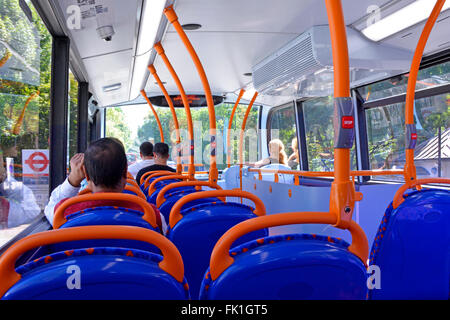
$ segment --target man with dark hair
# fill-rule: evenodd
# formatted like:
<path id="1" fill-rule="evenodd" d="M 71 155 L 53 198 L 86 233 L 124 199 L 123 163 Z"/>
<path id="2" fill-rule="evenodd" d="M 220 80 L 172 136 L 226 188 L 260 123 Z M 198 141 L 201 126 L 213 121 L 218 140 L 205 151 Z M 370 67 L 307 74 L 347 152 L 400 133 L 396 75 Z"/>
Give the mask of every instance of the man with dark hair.
<path id="1" fill-rule="evenodd" d="M 150 166 L 144 168 L 139 171 L 136 177 L 138 184 L 141 185 L 140 180 L 143 175 L 147 172 L 152 171 L 160 171 L 158 170 L 165 171 L 176 172 L 176 170 L 166 164 L 169 157 L 169 146 L 165 143 L 160 142 L 155 144 L 153 149 L 154 159 L 154 164 Z"/>
<path id="2" fill-rule="evenodd" d="M 69 198 L 76 196 L 80 190 L 81 183 L 85 178 L 87 181 L 87 186 L 93 193 L 102 192 L 114 192 L 121 193 L 126 185 L 127 173 L 127 158 L 123 147 L 116 140 L 109 138 L 102 138 L 91 143 L 84 154 L 80 153 L 73 156 L 70 162 L 71 171 L 67 179 L 59 186 L 53 190 L 48 203 L 44 211 L 49 222 L 53 224 L 54 213 L 60 204 Z M 131 202 L 111 200 L 96 200 L 75 204 L 67 208 L 64 214 L 66 215 L 89 208 L 99 206 L 118 206 L 132 209 L 142 211 L 141 207 Z M 157 219 L 163 232 L 167 228 L 163 217 L 157 213 Z M 154 208 L 155 212 L 159 213 L 155 206 Z"/>
<path id="3" fill-rule="evenodd" d="M 143 168 L 150 166 L 154 164 L 153 149 L 153 145 L 151 142 L 145 141 L 147 142 L 143 142 L 140 146 L 140 156 L 142 160 L 142 161 L 136 163 L 128 167 L 128 171 L 135 177 L 136 177 L 137 173 Z"/>

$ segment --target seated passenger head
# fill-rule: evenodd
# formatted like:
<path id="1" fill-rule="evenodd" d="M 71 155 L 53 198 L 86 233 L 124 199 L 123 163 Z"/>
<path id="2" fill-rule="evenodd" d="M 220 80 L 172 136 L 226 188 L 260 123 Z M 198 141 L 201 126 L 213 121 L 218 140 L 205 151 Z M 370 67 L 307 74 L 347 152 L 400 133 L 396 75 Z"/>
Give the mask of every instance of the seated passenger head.
<path id="1" fill-rule="evenodd" d="M 151 142 L 145 141 L 147 142 L 143 142 L 140 146 L 140 155 L 142 159 L 148 158 L 152 158 L 153 156 L 153 145 Z"/>
<path id="2" fill-rule="evenodd" d="M 123 145 L 119 144 L 116 139 L 108 138 L 102 138 L 91 143 L 86 150 L 84 154 L 84 165 L 83 169 L 88 183 L 88 187 L 94 192 L 122 192 L 123 189 L 126 183 L 127 175 L 127 160 Z"/>
<path id="3" fill-rule="evenodd" d="M 277 159 L 280 164 L 287 164 L 287 156 L 285 152 L 285 148 L 283 143 L 281 140 L 277 139 L 273 139 L 268 143 L 270 157 L 274 159 Z"/>
<path id="4" fill-rule="evenodd" d="M 165 143 L 159 142 L 154 145 L 153 151 L 155 162 L 155 164 L 161 164 L 166 165 L 169 157 L 169 146 Z"/>

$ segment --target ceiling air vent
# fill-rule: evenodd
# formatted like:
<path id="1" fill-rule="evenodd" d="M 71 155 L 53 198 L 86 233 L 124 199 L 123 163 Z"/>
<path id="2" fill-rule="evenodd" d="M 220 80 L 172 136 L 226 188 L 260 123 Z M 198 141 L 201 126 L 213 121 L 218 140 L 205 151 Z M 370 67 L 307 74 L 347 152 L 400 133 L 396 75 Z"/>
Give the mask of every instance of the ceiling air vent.
<path id="1" fill-rule="evenodd" d="M 256 90 L 260 93 L 270 95 L 288 95 L 298 97 L 310 97 L 331 95 L 333 90 L 333 71 L 331 47 L 329 28 L 325 26 L 314 26 L 281 48 L 276 52 L 268 56 L 252 68 L 253 84 Z M 407 71 L 412 57 L 412 52 L 371 41 L 364 37 L 357 31 L 347 28 L 347 33 L 349 52 L 351 86 L 355 87 L 389 77 Z"/>

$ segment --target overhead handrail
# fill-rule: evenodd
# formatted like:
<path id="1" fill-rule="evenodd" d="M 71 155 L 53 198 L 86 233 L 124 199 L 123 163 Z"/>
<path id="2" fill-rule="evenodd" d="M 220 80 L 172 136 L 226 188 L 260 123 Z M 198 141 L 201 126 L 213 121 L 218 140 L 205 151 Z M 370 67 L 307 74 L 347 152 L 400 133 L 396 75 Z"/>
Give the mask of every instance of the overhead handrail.
<path id="1" fill-rule="evenodd" d="M 218 172 L 216 160 L 216 150 L 217 146 L 216 135 L 216 119 L 213 99 L 209 83 L 206 74 L 199 58 L 189 39 L 183 29 L 173 8 L 173 4 L 164 9 L 164 13 L 169 21 L 173 26 L 186 48 L 192 59 L 197 70 L 203 86 L 206 98 L 208 110 L 210 127 L 210 135 L 211 139 L 210 148 L 211 149 L 210 156 L 210 162 L 209 179 L 211 183 L 216 183 L 218 178 Z"/>
<path id="2" fill-rule="evenodd" d="M 148 65 L 148 69 L 154 78 L 161 90 L 169 106 L 172 116 L 174 123 L 175 130 L 176 136 L 177 165 L 177 172 L 180 173 L 182 172 L 181 157 L 181 152 L 180 148 L 181 138 L 179 129 L 179 125 L 177 117 L 175 108 L 174 107 L 173 102 L 165 87 L 157 73 L 156 70 L 153 65 Z"/>
<path id="3" fill-rule="evenodd" d="M 28 251 L 38 247 L 63 242 L 72 241 L 102 239 L 123 239 L 141 241 L 157 246 L 161 251 L 163 259 L 158 265 L 163 270 L 172 276 L 179 282 L 183 282 L 184 274 L 184 266 L 182 258 L 178 250 L 173 243 L 163 236 L 154 231 L 144 228 L 128 226 L 85 226 L 63 229 L 46 231 L 30 235 L 18 241 L 5 251 L 0 258 L 0 292 L 0 298 L 15 284 L 23 277 L 15 271 L 15 264 L 18 258 Z"/>
<path id="4" fill-rule="evenodd" d="M 196 200 L 204 198 L 221 197 L 242 197 L 251 200 L 255 204 L 255 208 L 253 212 L 256 216 L 261 216 L 265 215 L 266 211 L 264 204 L 258 197 L 251 193 L 235 189 L 233 190 L 218 190 L 198 192 L 189 194 L 183 197 L 175 203 L 171 210 L 169 220 L 169 224 L 172 229 L 182 218 L 180 211 L 185 204 L 190 202 Z"/>
<path id="5" fill-rule="evenodd" d="M 245 91 L 244 89 L 241 89 L 237 99 L 233 107 L 230 117 L 228 125 L 227 138 L 227 167 L 229 168 L 231 165 L 231 144 L 230 137 L 233 121 L 234 115 L 238 105 Z"/>
<path id="6" fill-rule="evenodd" d="M 405 106 L 405 128 L 406 132 L 405 151 L 406 153 L 405 158 L 406 162 L 404 167 L 405 173 L 405 185 L 417 179 L 416 168 L 414 162 L 414 152 L 417 140 L 417 133 L 414 121 L 414 109 L 415 91 L 418 73 L 424 50 L 431 31 L 436 21 L 445 2 L 445 0 L 437 0 L 435 5 L 424 27 L 418 42 L 416 48 L 412 61 L 408 79 Z"/>
<path id="7" fill-rule="evenodd" d="M 199 187 L 204 186 L 217 189 L 219 190 L 222 189 L 218 184 L 212 184 L 208 181 L 181 181 L 183 182 L 178 182 L 170 184 L 162 188 L 158 194 L 156 201 L 156 206 L 159 208 L 166 200 L 165 195 L 168 191 L 173 189 L 182 187 L 191 186 Z"/>
<path id="8" fill-rule="evenodd" d="M 86 194 L 70 198 L 63 202 L 56 210 L 54 215 L 53 224 L 54 229 L 57 229 L 63 225 L 67 220 L 64 215 L 64 211 L 69 207 L 75 204 L 90 201 L 104 200 L 125 201 L 133 203 L 139 206 L 143 209 L 144 213 L 142 218 L 150 224 L 153 228 L 158 228 L 156 221 L 156 214 L 153 209 L 147 201 L 137 196 L 129 194 L 119 193 L 105 193 L 100 193 Z"/>
<path id="9" fill-rule="evenodd" d="M 295 224 L 326 224 L 333 225 L 337 222 L 335 214 L 327 212 L 290 212 L 288 213 L 283 213 L 258 217 L 244 221 L 234 226 L 230 229 L 219 239 L 212 252 L 210 262 L 210 269 L 211 279 L 215 280 L 229 267 L 233 264 L 234 260 L 229 253 L 231 245 L 240 237 L 251 232 L 266 228 L 284 225 Z M 347 249 L 354 254 L 367 266 L 366 262 L 368 258 L 368 242 L 363 230 L 355 221 L 341 221 L 341 227 L 350 231 L 352 238 L 352 243 Z"/>
<path id="10" fill-rule="evenodd" d="M 159 118 L 156 112 L 145 91 L 143 90 L 141 90 L 141 95 L 144 97 L 148 104 L 154 116 L 158 126 L 160 134 L 161 140 L 161 142 L 164 142 L 164 135 L 162 126 Z"/>
<path id="11" fill-rule="evenodd" d="M 183 86 L 176 72 L 165 53 L 166 52 L 159 41 L 154 47 L 156 51 L 162 59 L 170 73 L 176 84 L 181 96 L 186 115 L 187 121 L 188 132 L 189 148 L 189 157 L 188 174 L 191 179 L 194 179 L 195 172 L 194 157 L 194 136 L 193 125 L 189 101 Z"/>
<path id="12" fill-rule="evenodd" d="M 241 191 L 242 189 L 242 178 L 243 158 L 243 152 L 244 134 L 247 121 L 251 109 L 257 97 L 258 93 L 256 90 L 246 110 L 243 120 L 240 133 L 239 148 L 239 164 L 240 170 L 239 169 L 240 186 Z"/>

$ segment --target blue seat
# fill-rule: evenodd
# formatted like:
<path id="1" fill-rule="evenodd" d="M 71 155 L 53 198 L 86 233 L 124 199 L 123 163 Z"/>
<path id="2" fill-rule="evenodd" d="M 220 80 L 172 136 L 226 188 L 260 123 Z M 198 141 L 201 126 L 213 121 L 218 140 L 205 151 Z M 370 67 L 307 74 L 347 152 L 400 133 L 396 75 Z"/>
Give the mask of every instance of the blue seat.
<path id="1" fill-rule="evenodd" d="M 391 203 L 385 213 L 372 246 L 370 257 L 370 265 L 377 265 L 381 272 L 381 289 L 370 290 L 369 299 L 449 299 L 450 258 L 450 190 L 430 190 L 415 191 L 405 195 L 404 201 L 395 210 Z"/>
<path id="2" fill-rule="evenodd" d="M 218 239 L 231 227 L 243 221 L 256 217 L 251 207 L 243 204 L 229 202 L 227 203 L 221 202 L 213 203 L 209 202 L 195 205 L 180 211 L 183 217 L 173 228 L 169 228 L 166 235 L 168 239 L 174 243 L 180 252 L 183 258 L 185 270 L 185 275 L 190 287 L 191 297 L 197 300 L 201 283 L 204 273 L 208 266 L 211 253 Z M 238 240 L 239 243 L 266 236 L 268 233 L 267 228 L 250 233 Z"/>
<path id="3" fill-rule="evenodd" d="M 15 270 L 21 275 L 21 280 L 8 290 L 2 299 L 7 300 L 19 300 L 38 299 L 42 300 L 99 299 L 131 299 L 136 300 L 147 299 L 189 299 L 189 293 L 186 281 L 179 283 L 170 275 L 158 267 L 158 263 L 162 260 L 162 256 L 137 249 L 102 247 L 88 249 L 76 249 L 70 251 L 70 255 L 66 252 L 56 252 L 21 266 Z M 76 266 L 80 271 L 80 289 L 74 288 L 70 289 L 68 285 L 70 273 L 69 266 Z"/>
<path id="4" fill-rule="evenodd" d="M 180 180 L 176 179 L 169 179 L 171 180 L 167 180 L 159 181 L 155 186 L 155 191 L 150 195 L 148 194 L 149 190 L 149 187 L 146 188 L 144 192 L 147 196 L 147 200 L 149 203 L 156 204 L 156 199 L 158 195 L 160 190 L 167 185 L 172 184 L 170 183 L 180 182 Z"/>
<path id="5" fill-rule="evenodd" d="M 367 292 L 365 266 L 359 258 L 347 250 L 348 245 L 345 241 L 329 237 L 305 234 L 290 234 L 267 237 L 245 243 L 230 249 L 230 256 L 234 258 L 234 262 L 219 277 L 213 281 L 208 268 L 201 286 L 200 299 L 219 300 L 238 300 L 321 299 L 365 299 Z"/>
<path id="6" fill-rule="evenodd" d="M 169 191 L 165 196 L 165 202 L 158 208 L 160 212 L 164 217 L 166 222 L 169 222 L 170 212 L 174 204 L 185 195 L 195 192 L 202 192 L 196 190 L 194 188 L 186 189 L 173 192 L 169 192 L 176 189 L 169 190 Z M 202 198 L 190 202 L 184 205 L 182 209 L 186 209 L 201 203 L 209 203 L 222 201 L 217 198 Z"/>

